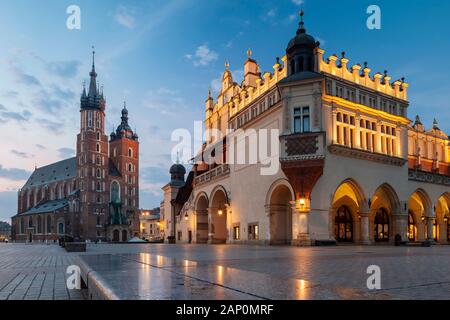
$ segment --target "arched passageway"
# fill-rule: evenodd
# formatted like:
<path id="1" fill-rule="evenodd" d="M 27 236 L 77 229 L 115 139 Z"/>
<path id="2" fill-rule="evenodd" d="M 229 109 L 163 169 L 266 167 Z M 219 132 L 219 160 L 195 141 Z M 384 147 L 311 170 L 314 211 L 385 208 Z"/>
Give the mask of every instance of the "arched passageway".
<path id="1" fill-rule="evenodd" d="M 209 209 L 211 214 L 210 217 L 210 230 L 209 239 L 210 243 L 218 244 L 219 243 L 224 243 L 228 240 L 227 217 L 227 209 L 228 201 L 227 197 L 223 188 L 218 188 L 212 195 Z"/>
<path id="2" fill-rule="evenodd" d="M 283 183 L 274 187 L 269 197 L 268 209 L 270 224 L 270 244 L 275 245 L 279 245 L 290 244 L 293 238 L 292 231 L 292 215 L 291 202 L 295 200 L 292 191 L 289 186 Z"/>
<path id="3" fill-rule="evenodd" d="M 450 194 L 445 192 L 438 200 L 436 206 L 436 220 L 434 228 L 434 231 L 436 235 L 436 240 L 442 243 L 446 243 L 450 242 Z"/>
<path id="4" fill-rule="evenodd" d="M 196 243 L 207 243 L 208 239 L 208 200 L 206 194 L 201 194 L 198 199 L 195 206 L 196 222 Z"/>
<path id="5" fill-rule="evenodd" d="M 346 243 L 368 241 L 368 236 L 367 223 L 365 230 L 362 230 L 361 213 L 365 210 L 365 199 L 362 191 L 358 184 L 351 179 L 348 179 L 339 185 L 334 194 L 331 206 L 330 221 L 332 236 L 338 243 Z M 365 215 L 363 219 L 368 219 Z"/>
<path id="6" fill-rule="evenodd" d="M 376 191 L 369 204 L 370 210 L 370 237 L 374 243 L 384 243 L 393 242 L 398 233 L 403 239 L 407 240 L 407 229 L 408 223 L 407 216 L 401 216 L 400 201 L 394 189 L 389 184 L 382 184 Z"/>
<path id="7" fill-rule="evenodd" d="M 410 223 L 408 225 L 408 237 L 410 241 L 423 241 L 427 239 L 428 233 L 428 220 L 432 214 L 431 201 L 427 193 L 423 189 L 418 189 L 409 197 L 408 203 L 409 221 L 414 221 L 414 229 Z M 434 226 L 434 221 L 430 221 L 431 226 Z M 436 230 L 433 232 L 435 237 L 436 235 Z M 414 238 L 412 232 L 415 231 Z"/>

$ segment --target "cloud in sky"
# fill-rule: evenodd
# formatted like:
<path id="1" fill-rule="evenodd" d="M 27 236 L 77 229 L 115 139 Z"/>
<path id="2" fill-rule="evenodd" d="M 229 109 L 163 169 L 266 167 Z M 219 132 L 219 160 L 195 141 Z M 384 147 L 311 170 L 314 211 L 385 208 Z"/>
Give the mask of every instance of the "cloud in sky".
<path id="1" fill-rule="evenodd" d="M 9 111 L 2 105 L 0 105 L 0 118 L 2 121 L 7 122 L 11 120 L 13 121 L 20 122 L 25 122 L 29 121 L 32 115 L 32 113 L 27 110 L 21 111 L 22 112 Z"/>
<path id="2" fill-rule="evenodd" d="M 31 154 L 25 153 L 27 152 L 19 151 L 14 149 L 10 151 L 12 152 L 11 153 L 17 156 L 18 157 L 25 159 L 27 159 L 34 158 L 35 156 Z"/>
<path id="3" fill-rule="evenodd" d="M 31 173 L 25 170 L 17 168 L 4 168 L 1 164 L 0 167 L 0 178 L 4 178 L 15 181 L 27 180 Z"/>
<path id="4" fill-rule="evenodd" d="M 39 124 L 50 133 L 53 134 L 60 134 L 64 132 L 64 125 L 63 123 L 44 118 L 39 118 L 35 120 L 39 123 L 37 124 Z"/>
<path id="5" fill-rule="evenodd" d="M 51 72 L 61 77 L 67 78 L 71 78 L 76 76 L 78 73 L 81 63 L 80 61 L 72 60 L 70 61 L 62 61 L 50 62 L 46 63 L 46 69 Z"/>
<path id="6" fill-rule="evenodd" d="M 134 28 L 136 23 L 134 15 L 134 11 L 121 5 L 117 8 L 116 13 L 114 17 L 116 22 L 120 25 L 128 29 L 132 29 Z"/>
<path id="7" fill-rule="evenodd" d="M 34 145 L 39 149 L 41 150 L 45 150 L 48 149 L 44 146 L 40 144 L 39 144 Z"/>
<path id="8" fill-rule="evenodd" d="M 74 156 L 75 156 L 75 150 L 71 148 L 60 148 L 56 151 L 58 151 L 58 154 L 59 158 L 65 159 L 70 158 Z"/>
<path id="9" fill-rule="evenodd" d="M 36 86 L 40 87 L 41 86 L 41 82 L 35 77 L 22 71 L 21 69 L 15 66 L 11 66 L 11 70 L 13 74 L 13 75 L 18 83 L 29 87 Z"/>
<path id="10" fill-rule="evenodd" d="M 211 63 L 217 60 L 219 56 L 218 53 L 213 50 L 210 49 L 207 44 L 203 44 L 197 48 L 194 54 L 186 54 L 185 57 L 187 60 L 192 61 L 193 65 L 197 67 L 202 66 L 207 66 Z"/>
<path id="11" fill-rule="evenodd" d="M 2 97 L 13 99 L 13 98 L 17 98 L 19 95 L 20 94 L 16 91 L 14 90 L 10 90 L 5 92 L 2 94 Z"/>
<path id="12" fill-rule="evenodd" d="M 300 6 L 304 4 L 304 0 L 291 0 L 292 3 L 298 6 Z"/>

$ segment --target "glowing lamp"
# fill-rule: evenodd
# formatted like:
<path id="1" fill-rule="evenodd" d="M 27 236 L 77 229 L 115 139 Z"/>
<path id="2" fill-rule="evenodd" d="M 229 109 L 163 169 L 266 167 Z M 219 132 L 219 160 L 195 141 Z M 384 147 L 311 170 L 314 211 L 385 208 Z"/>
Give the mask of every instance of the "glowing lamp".
<path id="1" fill-rule="evenodd" d="M 188 219 L 188 214 L 186 213 L 185 218 L 186 222 Z"/>
<path id="2" fill-rule="evenodd" d="M 223 215 L 223 210 L 219 209 L 218 212 L 219 217 L 220 216 Z"/>
<path id="3" fill-rule="evenodd" d="M 305 206 L 306 202 L 306 199 L 305 198 L 301 198 L 299 199 L 299 203 L 301 206 Z"/>
<path id="4" fill-rule="evenodd" d="M 425 216 L 423 214 L 421 217 L 422 222 L 426 221 L 425 220 Z"/>
<path id="5" fill-rule="evenodd" d="M 448 222 L 448 218 L 447 214 L 444 218 L 444 222 L 447 223 Z"/>

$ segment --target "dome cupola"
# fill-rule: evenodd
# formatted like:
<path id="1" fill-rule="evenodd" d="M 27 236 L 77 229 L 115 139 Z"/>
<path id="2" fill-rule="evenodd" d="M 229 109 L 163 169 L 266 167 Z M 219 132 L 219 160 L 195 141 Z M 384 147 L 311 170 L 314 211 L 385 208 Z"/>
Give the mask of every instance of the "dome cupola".
<path id="1" fill-rule="evenodd" d="M 317 42 L 312 36 L 307 34 L 305 29 L 303 19 L 304 13 L 302 10 L 300 13 L 300 21 L 298 29 L 294 38 L 291 39 L 286 50 L 288 66 L 288 76 L 301 72 L 307 71 L 311 72 L 315 72 L 315 49 L 319 46 L 319 42 Z"/>

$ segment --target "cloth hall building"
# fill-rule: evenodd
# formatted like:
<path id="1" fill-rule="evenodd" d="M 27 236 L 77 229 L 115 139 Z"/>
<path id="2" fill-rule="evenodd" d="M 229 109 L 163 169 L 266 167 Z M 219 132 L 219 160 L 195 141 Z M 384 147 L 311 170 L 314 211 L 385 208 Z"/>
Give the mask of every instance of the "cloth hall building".
<path id="1" fill-rule="evenodd" d="M 76 156 L 71 158 L 36 169 L 18 193 L 18 212 L 12 219 L 12 239 L 16 241 L 38 242 L 45 241 L 53 241 L 64 237 L 78 241 L 86 240 L 95 241 L 112 241 L 117 242 L 126 241 L 135 234 L 139 233 L 139 216 L 137 210 L 139 206 L 139 144 L 138 137 L 128 124 L 128 111 L 124 105 L 121 117 L 121 123 L 109 137 L 105 133 L 105 116 L 106 104 L 103 93 L 97 85 L 97 75 L 93 61 L 88 93 L 83 87 L 80 106 L 80 130 L 76 142 Z"/>
<path id="2" fill-rule="evenodd" d="M 244 79 L 241 84 L 235 83 L 227 65 L 223 75 L 221 91 L 215 99 L 209 93 L 205 108 L 205 127 L 217 129 L 224 133 L 228 129 L 278 129 L 280 146 L 278 159 L 280 166 L 276 175 L 260 175 L 262 164 L 230 164 L 230 143 L 235 143 L 233 137 L 227 137 L 225 145 L 214 136 L 209 136 L 186 179 L 184 167 L 177 163 L 170 168 L 171 181 L 165 186 L 161 212 L 166 240 L 188 243 L 244 243 L 314 245 L 318 241 L 365 244 L 393 243 L 395 238 L 410 242 L 427 240 L 443 243 L 450 242 L 450 148 L 448 136 L 439 128 L 437 120 L 427 129 L 418 116 L 412 122 L 408 117 L 408 84 L 402 79 L 393 81 L 387 72 L 372 74 L 367 63 L 350 65 L 345 53 L 324 58 L 324 51 L 311 35 L 307 34 L 302 18 L 296 34 L 288 44 L 285 55 L 274 64 L 273 71 L 262 74 L 250 51 L 244 65 Z M 221 164 L 200 161 L 209 157 L 226 160 Z M 245 136 L 247 146 L 250 138 Z"/>

